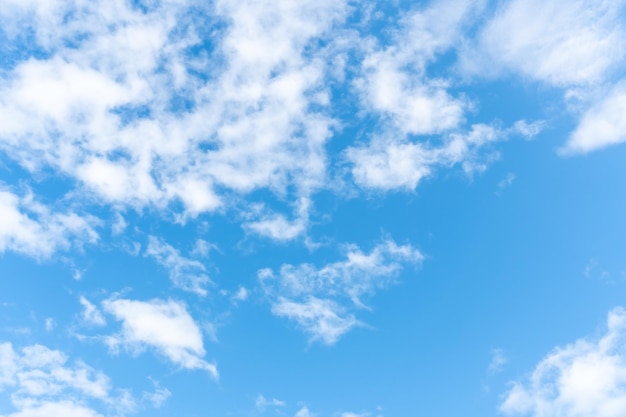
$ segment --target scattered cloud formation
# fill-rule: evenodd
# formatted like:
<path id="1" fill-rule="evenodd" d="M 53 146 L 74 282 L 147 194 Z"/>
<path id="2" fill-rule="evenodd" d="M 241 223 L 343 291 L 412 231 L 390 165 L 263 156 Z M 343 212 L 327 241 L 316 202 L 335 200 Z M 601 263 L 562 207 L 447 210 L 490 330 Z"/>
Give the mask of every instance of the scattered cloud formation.
<path id="1" fill-rule="evenodd" d="M 504 398 L 499 410 L 508 415 L 518 415 L 538 417 L 551 417 L 558 416 L 567 417 L 590 416 L 617 417 L 626 414 L 626 339 L 626 312 L 619 307 L 609 312 L 606 332 L 598 340 L 582 339 L 563 347 L 558 347 L 539 363 L 526 380 L 522 382 L 515 382 Z"/>
<path id="2" fill-rule="evenodd" d="M 189 311 L 214 311 L 226 304 L 225 318 L 246 300 L 251 307 L 257 295 L 264 296 L 273 315 L 300 328 L 312 342 L 333 345 L 354 328 L 366 325 L 363 316 L 376 292 L 393 285 L 404 271 L 420 266 L 425 256 L 410 243 L 360 241 L 338 233 L 344 239 L 358 244 L 333 247 L 332 226 L 334 211 L 345 199 L 396 192 L 412 193 L 425 181 L 447 170 L 459 170 L 469 176 L 482 172 L 497 159 L 505 141 L 517 137 L 530 140 L 567 115 L 573 131 L 557 130 L 560 156 L 581 155 L 626 142 L 626 18 L 626 0 L 436 0 L 421 2 L 353 2 L 346 0 L 108 0 L 2 0 L 0 14 L 0 255 L 15 254 L 42 262 L 60 258 L 74 272 L 74 281 L 63 283 L 83 329 L 97 330 L 112 352 L 154 353 L 169 365 L 218 377 L 217 365 L 207 358 L 203 334 L 215 338 L 215 323 L 198 323 Z M 529 379 L 513 384 L 501 406 L 502 413 L 541 417 L 626 416 L 623 339 L 626 313 L 618 308 L 610 313 L 607 334 L 598 340 L 582 340 L 553 352 L 539 364 Z M 154 380 L 154 392 L 142 391 L 138 401 L 127 391 L 113 389 L 109 377 L 81 362 L 72 363 L 62 352 L 34 344 L 19 350 L 0 343 L 0 391 L 7 393 L 8 417 L 102 417 L 135 411 L 141 402 L 158 408 L 173 394 Z M 156 262 L 169 278 L 138 289 L 144 301 L 115 296 L 94 304 L 81 294 L 111 294 L 132 285 L 121 276 L 115 281 L 90 280 L 89 267 L 69 259 L 84 253 L 94 247 L 88 261 L 100 268 L 117 249 Z M 16 337 L 63 337 L 63 315 L 38 310 L 30 323 L 5 326 L 6 333 Z M 302 402 L 287 411 L 284 401 L 257 395 L 255 407 L 302 417 L 315 416 Z M 557 109 L 525 109 L 525 99 L 538 97 L 537 88 L 557 97 Z M 488 369 L 494 373 L 502 371 L 508 359 L 501 349 L 494 349 Z M 221 269 L 206 262 L 218 245 L 230 257 Z M 328 243 L 324 250 L 340 252 L 345 258 L 329 262 L 318 249 Z M 522 104 L 501 110 L 489 94 Z M 510 172 L 497 185 L 499 192 L 512 185 L 516 177 Z M 293 261 L 293 252 L 309 249 L 310 259 Z M 237 258 L 250 237 L 254 242 L 246 258 Z M 341 417 L 366 417 L 377 413 L 338 412 Z M 371 217 L 371 226 L 384 228 L 385 219 Z M 172 286 L 181 299 L 167 298 Z M 584 274 L 595 272 L 592 261 Z"/>
<path id="3" fill-rule="evenodd" d="M 311 40 L 325 36 L 335 23 L 346 17 L 348 9 L 344 1 L 302 1 L 296 7 L 288 0 L 274 3 L 247 1 L 234 4 L 222 1 L 204 7 L 197 2 L 153 2 L 141 8 L 124 1 L 106 5 L 93 1 L 52 2 L 45 8 L 38 8 L 36 2 L 12 2 L 0 15 L 3 31 L 14 43 L 28 45 L 24 54 L 34 56 L 38 48 L 46 50 L 46 56 L 14 62 L 0 82 L 0 109 L 5 116 L 0 124 L 0 150 L 32 173 L 49 167 L 75 180 L 78 186 L 108 204 L 138 208 L 146 206 L 161 208 L 182 202 L 185 218 L 192 218 L 204 212 L 212 212 L 228 204 L 230 193 L 245 194 L 262 187 L 281 194 L 293 185 L 297 197 L 305 197 L 322 185 L 326 175 L 325 147 L 334 121 L 321 110 L 329 101 L 325 85 L 326 62 L 309 55 Z M 260 234 L 274 230 L 268 219 L 251 226 Z M 215 40 L 205 22 L 222 24 L 223 33 Z M 118 217 L 112 231 L 119 234 L 124 224 Z M 203 35 L 216 44 L 207 49 Z M 36 34 L 32 39 L 24 39 L 28 31 Z M 200 54 L 189 53 L 192 48 L 200 49 Z M 213 67 L 215 59 L 224 63 Z"/>
<path id="4" fill-rule="evenodd" d="M 419 265 L 423 259 L 423 255 L 416 249 L 409 245 L 398 245 L 391 240 L 386 240 L 374 247 L 371 252 L 365 253 L 355 245 L 348 245 L 345 249 L 346 260 L 328 264 L 319 269 L 310 264 L 292 265 L 286 264 L 282 266 L 277 274 L 269 269 L 259 270 L 259 279 L 272 305 L 272 311 L 275 315 L 296 321 L 303 330 L 310 335 L 312 341 L 320 341 L 326 344 L 334 344 L 344 334 L 359 323 L 352 312 L 356 308 L 366 308 L 362 298 L 389 285 L 406 265 Z"/>
<path id="5" fill-rule="evenodd" d="M 102 302 L 103 309 L 123 323 L 120 332 L 106 338 L 107 345 L 115 352 L 121 347 L 134 352 L 140 352 L 150 347 L 173 363 L 185 369 L 200 369 L 205 370 L 215 377 L 219 376 L 216 365 L 208 362 L 203 359 L 205 352 L 201 330 L 187 311 L 184 304 L 171 300 L 161 300 L 157 299 L 146 302 L 126 299 L 109 299 Z"/>

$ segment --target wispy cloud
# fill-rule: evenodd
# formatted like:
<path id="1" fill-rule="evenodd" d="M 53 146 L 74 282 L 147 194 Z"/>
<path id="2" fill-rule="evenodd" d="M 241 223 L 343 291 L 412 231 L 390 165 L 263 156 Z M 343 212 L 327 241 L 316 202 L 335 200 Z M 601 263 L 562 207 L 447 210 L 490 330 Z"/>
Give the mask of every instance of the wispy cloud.
<path id="1" fill-rule="evenodd" d="M 351 311 L 355 308 L 366 308 L 362 298 L 390 284 L 398 273 L 407 265 L 419 265 L 424 256 L 416 249 L 409 245 L 398 245 L 389 239 L 372 248 L 371 252 L 365 253 L 355 245 L 348 245 L 345 250 L 346 259 L 317 268 L 311 264 L 291 265 L 287 264 L 282 266 L 277 275 L 270 269 L 259 270 L 259 279 L 272 304 L 272 312 L 276 315 L 294 320 L 310 335 L 312 341 L 318 340 L 326 344 L 333 344 L 344 334 L 359 323 Z"/>
<path id="2" fill-rule="evenodd" d="M 507 173 L 505 177 L 500 181 L 498 183 L 498 194 L 507 188 L 511 187 L 513 183 L 517 177 L 514 173 Z"/>
<path id="3" fill-rule="evenodd" d="M 619 13 L 624 3 L 622 0 L 607 2 L 598 2 L 590 0 L 555 0 L 551 1 L 531 0 L 515 0 L 502 4 L 478 35 L 478 49 L 470 49 L 463 58 L 466 62 L 466 69 L 488 74 L 498 68 L 518 72 L 536 79 L 557 85 L 566 86 L 577 84 L 586 85 L 603 80 L 612 69 L 621 62 L 626 52 L 621 42 L 625 34 L 623 20 Z"/>
<path id="4" fill-rule="evenodd" d="M 82 296 L 78 299 L 83 309 L 81 316 L 83 323 L 88 325 L 103 326 L 107 323 L 99 308 L 93 304 L 88 300 Z"/>
<path id="5" fill-rule="evenodd" d="M 499 348 L 491 349 L 491 358 L 490 362 L 488 366 L 488 370 L 493 373 L 497 373 L 502 371 L 504 367 L 508 362 L 508 359 L 503 350 Z"/>
<path id="6" fill-rule="evenodd" d="M 257 410 L 262 411 L 269 407 L 283 407 L 287 404 L 284 401 L 278 400 L 274 398 L 269 400 L 264 397 L 263 395 L 259 394 L 256 399 L 255 404 Z"/>
<path id="7" fill-rule="evenodd" d="M 148 246 L 145 251 L 145 255 L 154 258 L 157 262 L 168 270 L 170 279 L 174 285 L 184 290 L 196 293 L 202 296 L 207 294 L 206 287 L 211 281 L 206 273 L 206 269 L 202 262 L 182 256 L 178 250 L 157 237 L 149 236 Z"/>

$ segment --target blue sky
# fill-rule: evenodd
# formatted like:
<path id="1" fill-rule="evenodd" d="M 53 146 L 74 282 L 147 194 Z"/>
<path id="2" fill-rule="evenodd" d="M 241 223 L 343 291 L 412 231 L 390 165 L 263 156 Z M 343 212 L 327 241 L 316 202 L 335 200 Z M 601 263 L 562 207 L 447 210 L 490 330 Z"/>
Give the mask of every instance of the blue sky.
<path id="1" fill-rule="evenodd" d="M 626 144 L 626 1 L 556 0 L 313 1 L 217 0 L 0 0 L 0 417 L 244 416 L 331 417 L 459 416 L 626 417 L 626 265 L 623 254 L 626 243 Z"/>

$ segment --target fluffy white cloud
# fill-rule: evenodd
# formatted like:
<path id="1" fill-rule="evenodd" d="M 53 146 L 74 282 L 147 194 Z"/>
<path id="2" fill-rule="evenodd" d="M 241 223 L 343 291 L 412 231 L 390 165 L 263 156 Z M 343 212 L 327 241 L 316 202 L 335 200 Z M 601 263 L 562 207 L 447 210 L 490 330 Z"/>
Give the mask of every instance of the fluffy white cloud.
<path id="1" fill-rule="evenodd" d="M 536 417 L 578 417 L 589 416 L 618 417 L 626 415 L 626 312 L 619 307 L 609 312 L 606 333 L 597 340 L 582 339 L 564 347 L 558 347 L 539 363 L 526 381 L 514 383 L 500 407 L 501 411 L 509 415 L 524 415 Z"/>
<path id="2" fill-rule="evenodd" d="M 245 287 L 240 286 L 236 293 L 231 298 L 235 301 L 244 301 L 248 299 L 250 293 L 249 292 Z"/>
<path id="3" fill-rule="evenodd" d="M 37 202 L 30 191 L 21 196 L 2 188 L 0 183 L 0 253 L 9 250 L 20 253 L 40 259 L 48 258 L 57 251 L 70 249 L 74 242 L 79 248 L 82 243 L 95 243 L 99 237 L 94 228 L 100 223 L 92 216 L 82 216 L 70 211 L 65 213 L 52 211 L 47 207 Z"/>
<path id="4" fill-rule="evenodd" d="M 278 274 L 268 269 L 259 270 L 259 279 L 272 304 L 272 311 L 275 315 L 288 318 L 298 323 L 304 331 L 310 335 L 312 341 L 320 341 L 326 344 L 334 344 L 344 334 L 359 323 L 352 312 L 354 308 L 366 308 L 361 298 L 389 285 L 406 264 L 419 264 L 423 258 L 421 253 L 409 245 L 398 245 L 390 239 L 379 244 L 369 253 L 365 253 L 355 245 L 346 246 L 346 260 L 328 264 L 320 269 L 310 264 L 292 265 L 287 264 L 282 266 Z"/>
<path id="5" fill-rule="evenodd" d="M 623 86 L 617 86 L 605 97 L 583 114 L 579 124 L 561 151 L 564 155 L 585 153 L 626 141 L 626 101 L 626 88 Z"/>
<path id="6" fill-rule="evenodd" d="M 501 4 L 490 21 L 482 30 L 478 37 L 478 49 L 470 49 L 464 57 L 466 69 L 488 73 L 499 66 L 539 80 L 558 85 L 588 84 L 600 81 L 624 59 L 626 33 L 622 13 L 625 2 L 621 0 L 609 1 L 577 0 L 514 0 Z"/>
<path id="7" fill-rule="evenodd" d="M 125 299 L 107 299 L 102 304 L 104 310 L 122 322 L 122 328 L 120 332 L 107 338 L 107 343 L 111 349 L 116 350 L 121 346 L 132 351 L 140 351 L 149 347 L 154 349 L 173 363 L 183 368 L 190 369 L 202 369 L 217 377 L 218 373 L 215 365 L 204 360 L 205 351 L 203 343 L 202 332 L 182 303 L 171 300 L 166 301 L 157 299 L 145 302 Z"/>
<path id="8" fill-rule="evenodd" d="M 156 237 L 150 235 L 148 245 L 144 255 L 155 258 L 159 264 L 168 269 L 170 278 L 173 284 L 181 289 L 203 295 L 207 294 L 205 287 L 211 282 L 207 274 L 204 265 L 199 261 L 187 258 L 181 255 L 179 251 Z"/>
<path id="9" fill-rule="evenodd" d="M 426 76 L 426 66 L 435 59 L 436 55 L 450 48 L 460 37 L 462 28 L 468 18 L 482 8 L 482 2 L 457 0 L 455 1 L 437 1 L 425 8 L 407 14 L 402 21 L 400 29 L 394 35 L 392 44 L 383 48 L 375 46 L 368 51 L 362 65 L 363 76 L 356 82 L 357 87 L 373 111 L 389 121 L 391 127 L 397 134 L 404 135 L 411 134 L 415 135 L 439 133 L 457 127 L 463 120 L 463 115 L 466 105 L 462 99 L 454 98 L 447 92 L 448 81 L 440 79 L 433 79 Z"/>
<path id="10" fill-rule="evenodd" d="M 288 220 L 284 215 L 271 212 L 265 205 L 258 205 L 255 209 L 252 215 L 259 218 L 256 220 L 246 222 L 243 226 L 245 230 L 274 240 L 283 242 L 293 240 L 304 233 L 308 225 L 309 215 L 312 203 L 309 197 L 301 197 L 294 202 L 294 209 L 296 217 L 292 220 Z"/>

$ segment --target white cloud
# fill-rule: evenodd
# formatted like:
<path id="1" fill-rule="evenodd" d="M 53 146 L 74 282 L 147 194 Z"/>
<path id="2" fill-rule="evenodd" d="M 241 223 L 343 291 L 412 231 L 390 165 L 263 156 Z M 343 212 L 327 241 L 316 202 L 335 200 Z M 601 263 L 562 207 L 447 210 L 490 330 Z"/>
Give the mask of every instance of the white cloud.
<path id="1" fill-rule="evenodd" d="M 213 250 L 219 251 L 219 247 L 215 244 L 205 241 L 207 240 L 199 239 L 195 242 L 191 255 L 202 257 L 207 257 L 210 251 Z"/>
<path id="2" fill-rule="evenodd" d="M 111 227 L 112 233 L 114 235 L 119 235 L 123 233 L 126 229 L 128 225 L 121 213 L 117 212 L 116 212 L 114 217 L 114 221 Z"/>
<path id="3" fill-rule="evenodd" d="M 264 188 L 290 207 L 292 214 L 268 210 L 257 216 L 245 216 L 244 230 L 279 241 L 290 241 L 307 233 L 312 195 L 330 183 L 326 145 L 340 122 L 332 117 L 332 84 L 344 76 L 346 56 L 356 51 L 363 61 L 355 64 L 357 81 L 348 85 L 361 112 L 377 119 L 371 143 L 352 147 L 346 154 L 357 184 L 378 189 L 413 188 L 437 167 L 460 163 L 467 172 L 484 169 L 477 152 L 482 145 L 462 145 L 452 132 L 459 132 L 471 103 L 462 96 L 451 93 L 452 81 L 428 75 L 427 66 L 460 41 L 472 18 L 484 9 L 485 1 L 437 1 L 404 14 L 386 44 L 367 38 L 362 48 L 355 30 L 340 26 L 352 12 L 346 0 L 271 1 L 217 1 L 209 5 L 188 1 L 152 2 L 142 9 L 125 2 L 100 2 L 92 0 L 49 1 L 45 3 L 12 1 L 0 14 L 0 26 L 15 45 L 27 44 L 24 58 L 13 63 L 0 79 L 0 140 L 0 150 L 32 173 L 47 169 L 76 182 L 73 197 L 113 205 L 116 211 L 149 207 L 183 222 L 207 212 L 223 213 L 239 204 L 242 211 L 253 211 L 258 198 L 253 192 Z M 123 232 L 126 221 L 118 214 L 111 228 L 114 235 Z M 442 141 L 418 141 L 415 136 L 444 134 Z M 202 285 L 183 283 L 191 291 L 203 292 Z M 471 136 L 484 125 L 476 124 L 463 137 Z"/>
<path id="4" fill-rule="evenodd" d="M 140 351 L 149 347 L 154 349 L 173 363 L 183 368 L 190 369 L 202 369 L 217 377 L 217 369 L 215 365 L 204 360 L 205 352 L 201 330 L 187 311 L 184 304 L 171 300 L 166 301 L 157 299 L 146 302 L 124 299 L 109 299 L 102 303 L 104 310 L 123 323 L 120 333 L 111 336 L 106 339 L 109 347 L 115 351 L 121 346 L 132 351 Z"/>
<path id="5" fill-rule="evenodd" d="M 626 141 L 626 101 L 626 88 L 622 85 L 616 87 L 606 96 L 584 113 L 578 125 L 566 144 L 560 151 L 565 155 L 586 153 L 600 149 Z"/>
<path id="6" fill-rule="evenodd" d="M 275 214 L 265 217 L 264 219 L 257 221 L 248 223 L 244 226 L 249 230 L 257 234 L 279 241 L 286 241 L 294 239 L 303 233 L 306 227 L 306 219 L 298 219 L 292 222 L 288 221 L 283 214 Z"/>
<path id="7" fill-rule="evenodd" d="M 90 216 L 81 216 L 71 211 L 64 213 L 52 211 L 42 204 L 37 202 L 31 192 L 19 196 L 3 188 L 0 183 L 0 253 L 9 250 L 27 255 L 39 259 L 48 258 L 57 251 L 70 249 L 74 245 L 79 247 L 84 243 L 94 243 L 100 238 L 94 228 L 100 222 Z"/>
<path id="8" fill-rule="evenodd" d="M 621 12 L 625 1 L 563 0 L 515 0 L 501 4 L 497 11 L 478 36 L 478 48 L 468 50 L 463 56 L 465 70 L 484 74 L 500 67 L 556 85 L 563 86 L 580 84 L 585 85 L 601 81 L 621 62 L 626 51 L 624 41 L 626 33 Z"/>
<path id="9" fill-rule="evenodd" d="M 154 385 L 154 392 L 146 392 L 144 391 L 142 399 L 150 404 L 155 408 L 161 408 L 163 405 L 171 395 L 171 392 L 166 388 L 161 387 L 159 383 L 151 379 Z"/>
<path id="10" fill-rule="evenodd" d="M 506 364 L 508 363 L 508 359 L 505 354 L 503 350 L 499 348 L 491 349 L 491 360 L 488 366 L 488 370 L 494 373 L 501 372 Z"/>
<path id="11" fill-rule="evenodd" d="M 193 292 L 199 295 L 203 296 L 207 294 L 206 285 L 211 282 L 206 272 L 205 266 L 199 261 L 187 258 L 181 255 L 178 250 L 156 237 L 150 235 L 148 245 L 145 251 L 145 255 L 155 258 L 159 264 L 168 269 L 170 279 L 175 286 L 184 290 Z"/>
<path id="12" fill-rule="evenodd" d="M 249 296 L 249 291 L 244 287 L 240 286 L 237 292 L 233 295 L 232 299 L 236 301 L 246 301 Z"/>
<path id="13" fill-rule="evenodd" d="M 334 344 L 344 334 L 359 323 L 351 311 L 355 308 L 367 308 L 362 300 L 363 297 L 389 285 L 406 264 L 419 264 L 423 259 L 422 253 L 408 245 L 398 245 L 389 239 L 377 245 L 370 253 L 365 253 L 355 245 L 346 246 L 346 260 L 328 264 L 319 269 L 310 264 L 302 264 L 297 266 L 286 264 L 281 267 L 277 276 L 272 270 L 266 269 L 259 271 L 259 279 L 272 304 L 272 311 L 275 315 L 288 318 L 297 322 L 313 341 L 320 341 L 326 344 Z"/>
<path id="14" fill-rule="evenodd" d="M 544 130 L 547 124 L 546 121 L 537 121 L 530 123 L 524 120 L 517 120 L 511 129 L 514 132 L 523 136 L 528 140 L 532 140 L 536 136 Z"/>
<path id="15" fill-rule="evenodd" d="M 302 235 L 306 230 L 309 218 L 309 213 L 312 203 L 308 197 L 301 197 L 294 203 L 296 218 L 290 221 L 284 215 L 270 212 L 264 205 L 260 205 L 255 211 L 261 212 L 259 220 L 246 222 L 243 226 L 246 230 L 277 241 L 290 241 Z"/>
<path id="16" fill-rule="evenodd" d="M 356 183 L 364 187 L 382 190 L 386 190 L 402 188 L 409 190 L 416 188 L 420 181 L 432 174 L 435 169 L 442 166 L 452 166 L 459 163 L 467 173 L 482 169 L 480 150 L 493 142 L 506 139 L 510 134 L 517 133 L 514 128 L 505 130 L 482 124 L 476 124 L 466 133 L 452 133 L 445 135 L 435 143 L 402 139 L 392 136 L 379 136 L 365 146 L 347 148 L 346 157 L 354 164 L 352 171 Z"/>
<path id="17" fill-rule="evenodd" d="M 272 303 L 272 313 L 280 317 L 284 317 L 295 321 L 307 333 L 311 335 L 311 341 L 320 341 L 328 345 L 332 345 L 338 341 L 340 337 L 356 326 L 360 324 L 353 314 L 347 313 L 345 308 L 336 302 L 326 299 L 320 299 L 309 295 L 304 301 L 291 301 L 283 297 L 279 297 Z"/>
<path id="18" fill-rule="evenodd" d="M 314 416 L 316 415 L 309 411 L 309 410 L 306 406 L 302 408 L 295 414 L 295 417 L 316 417 Z"/>
<path id="19" fill-rule="evenodd" d="M 282 407 L 286 405 L 285 401 L 278 400 L 274 398 L 270 400 L 266 399 L 263 395 L 259 394 L 256 399 L 255 404 L 257 410 L 262 411 L 266 409 L 268 407 Z"/>
<path id="20" fill-rule="evenodd" d="M 45 327 L 46 331 L 50 332 L 51 331 L 56 327 L 56 323 L 54 319 L 50 317 L 49 317 L 45 319 Z"/>
<path id="21" fill-rule="evenodd" d="M 624 141 L 626 136 L 626 127 L 623 122 L 624 102 L 624 89 L 617 84 L 623 62 L 626 57 L 626 27 L 623 14 L 626 1 L 562 0 L 515 0 L 501 3 L 489 21 L 480 29 L 475 42 L 466 42 L 461 49 L 459 67 L 462 73 L 481 76 L 500 76 L 508 72 L 562 88 L 566 104 L 576 103 L 568 110 L 574 110 L 576 119 L 581 106 L 585 110 L 576 129 L 560 152 L 564 155 L 585 153 Z"/>
<path id="22" fill-rule="evenodd" d="M 123 391 L 120 396 L 113 395 L 109 378 L 101 372 L 95 370 L 80 361 L 69 365 L 67 356 L 58 350 L 53 350 L 41 345 L 30 345 L 16 352 L 10 343 L 1 343 L 0 348 L 0 391 L 10 391 L 11 404 L 17 410 L 6 417 L 43 417 L 54 416 L 89 417 L 102 416 L 89 405 L 95 399 L 107 408 L 117 408 L 122 413 L 131 410 L 134 406 L 132 398 L 126 398 Z"/>
<path id="23" fill-rule="evenodd" d="M 80 303 L 83 308 L 82 317 L 83 322 L 90 325 L 102 326 L 106 324 L 106 321 L 100 310 L 95 305 L 90 302 L 85 297 L 81 296 L 79 299 Z"/>
<path id="24" fill-rule="evenodd" d="M 402 21 L 399 29 L 394 35 L 392 44 L 384 48 L 372 47 L 367 53 L 362 65 L 363 77 L 357 81 L 356 85 L 373 110 L 389 120 L 392 128 L 402 135 L 418 135 L 438 133 L 457 127 L 462 121 L 466 104 L 462 99 L 454 98 L 446 91 L 449 84 L 445 79 L 431 79 L 426 76 L 426 65 L 434 60 L 436 55 L 450 48 L 458 39 L 467 19 L 483 7 L 482 2 L 459 1 L 437 1 L 424 8 L 408 13 Z"/>
<path id="25" fill-rule="evenodd" d="M 626 312 L 619 307 L 609 312 L 606 333 L 598 340 L 582 339 L 566 346 L 555 348 L 547 357 L 540 361 L 527 379 L 522 382 L 515 382 L 504 398 L 499 410 L 509 415 L 526 415 L 536 417 L 578 417 L 587 416 L 620 417 L 626 415 L 626 329 Z"/>
<path id="26" fill-rule="evenodd" d="M 498 188 L 500 191 L 505 189 L 511 186 L 515 180 L 516 179 L 516 175 L 512 173 L 507 173 L 507 174 L 504 179 L 498 182 Z"/>
<path id="27" fill-rule="evenodd" d="M 59 402 L 49 402 L 36 406 L 30 407 L 26 407 L 17 412 L 7 415 L 7 417 L 46 417 L 53 416 L 76 417 L 101 417 L 103 416 L 92 409 L 70 401 L 61 401 Z"/>

